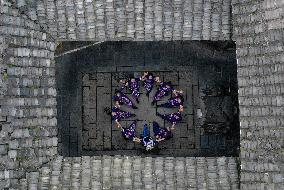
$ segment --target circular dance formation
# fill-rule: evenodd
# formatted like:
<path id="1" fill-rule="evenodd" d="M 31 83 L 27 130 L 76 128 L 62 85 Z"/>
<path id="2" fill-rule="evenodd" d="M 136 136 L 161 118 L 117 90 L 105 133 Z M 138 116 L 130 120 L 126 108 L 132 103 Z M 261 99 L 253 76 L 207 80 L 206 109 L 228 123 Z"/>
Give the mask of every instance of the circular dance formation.
<path id="1" fill-rule="evenodd" d="M 138 78 L 132 77 L 120 81 L 121 87 L 115 91 L 113 98 L 115 105 L 111 110 L 105 110 L 111 115 L 113 120 L 115 121 L 116 125 L 121 131 L 122 136 L 127 140 L 131 140 L 135 142 L 143 145 L 147 151 L 151 150 L 158 145 L 158 143 L 173 137 L 173 131 L 175 127 L 178 122 L 182 121 L 182 112 L 184 111 L 183 102 L 184 104 L 183 92 L 182 90 L 178 91 L 179 90 L 174 89 L 170 81 L 168 82 L 161 81 L 159 76 L 154 76 L 153 73 L 148 72 L 144 72 L 142 76 Z M 136 120 L 128 126 L 123 126 L 118 122 L 124 119 L 137 116 L 133 113 L 121 110 L 121 105 L 127 106 L 135 110 L 138 109 L 136 105 L 139 104 L 139 98 L 141 94 L 140 89 L 141 84 L 145 88 L 146 92 L 146 96 L 150 97 L 149 96 L 155 85 L 157 85 L 157 90 L 154 96 L 151 104 L 153 106 L 164 97 L 168 96 L 172 94 L 172 97 L 167 100 L 167 102 L 156 106 L 158 107 L 169 108 L 177 108 L 176 112 L 169 114 L 162 114 L 157 112 L 156 115 L 160 117 L 164 120 L 171 123 L 171 127 L 166 128 L 162 127 L 155 121 L 152 122 L 152 126 L 154 137 L 151 137 L 150 132 L 150 126 L 144 123 L 142 134 L 138 135 L 136 133 L 137 124 L 137 120 Z M 133 98 L 136 102 L 134 103 L 125 93 L 125 89 L 129 89 Z"/>

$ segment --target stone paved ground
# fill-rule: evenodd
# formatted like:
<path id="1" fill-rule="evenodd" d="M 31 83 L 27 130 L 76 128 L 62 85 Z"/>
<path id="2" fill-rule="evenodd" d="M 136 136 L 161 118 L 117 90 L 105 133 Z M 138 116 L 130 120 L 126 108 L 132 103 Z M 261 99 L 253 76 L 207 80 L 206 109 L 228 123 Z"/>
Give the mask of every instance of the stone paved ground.
<path id="1" fill-rule="evenodd" d="M 115 128 L 109 116 L 103 112 L 104 108 L 112 106 L 112 96 L 118 85 L 117 79 L 123 78 L 126 73 L 142 73 L 146 70 L 152 71 L 166 81 L 172 81 L 176 87 L 185 90 L 186 106 L 183 122 L 179 124 L 174 132 L 174 138 L 159 145 L 158 150 L 146 155 L 157 156 L 161 155 L 176 156 L 230 156 L 238 154 L 239 140 L 239 126 L 237 104 L 237 77 L 234 53 L 225 52 L 223 56 L 220 52 L 211 54 L 206 44 L 187 42 L 150 42 L 113 42 L 111 43 L 103 43 L 99 46 L 83 50 L 58 60 L 57 69 L 57 98 L 59 138 L 59 150 L 64 156 L 95 155 L 144 155 L 145 153 L 140 145 L 135 145 L 122 139 L 119 130 Z M 136 112 L 139 126 L 138 135 L 141 131 L 143 123 L 155 120 L 162 125 L 163 121 L 155 116 L 157 109 L 152 107 L 146 97 L 141 95 L 141 104 Z M 126 126 L 135 118 L 131 118 L 121 124 Z M 172 110 L 158 108 L 158 111 L 170 111 Z M 199 118 L 198 113 L 203 113 Z M 236 113 L 232 114 L 234 109 Z"/>
<path id="2" fill-rule="evenodd" d="M 154 189 L 161 190 L 193 190 L 200 189 L 225 190 L 230 189 L 235 190 L 239 189 L 238 177 L 236 159 L 232 157 L 208 158 L 181 157 L 177 158 L 171 157 L 144 157 L 136 156 L 132 157 L 120 156 L 95 156 L 91 157 L 87 156 L 79 157 L 62 157 L 60 156 L 48 164 L 42 167 L 39 171 L 27 173 L 27 177 L 20 180 L 20 189 L 74 189 L 87 190 L 91 189 L 98 190 L 104 189 L 115 190 L 150 190 Z"/>
<path id="3" fill-rule="evenodd" d="M 146 68 L 140 67 L 117 67 L 113 68 L 100 68 L 94 73 L 87 73 L 83 74 L 82 88 L 83 104 L 82 120 L 83 124 L 82 133 L 82 146 L 83 154 L 91 155 L 94 154 L 110 154 L 139 155 L 145 153 L 144 148 L 139 144 L 124 140 L 121 135 L 120 130 L 115 127 L 115 124 L 107 114 L 103 112 L 104 108 L 113 106 L 112 96 L 115 90 L 119 88 L 119 80 L 130 74 L 142 74 Z M 224 154 L 224 151 L 228 153 L 236 150 L 230 150 L 232 147 L 232 143 L 237 143 L 230 137 L 227 138 L 221 134 L 208 135 L 204 134 L 196 115 L 197 109 L 202 107 L 200 98 L 201 90 L 198 81 L 205 82 L 198 78 L 198 71 L 196 67 L 176 67 L 175 70 L 163 69 L 151 70 L 155 75 L 159 75 L 163 81 L 171 81 L 176 89 L 181 89 L 184 91 L 185 105 L 185 110 L 183 114 L 183 120 L 176 128 L 174 132 L 174 138 L 160 143 L 157 150 L 150 153 L 153 155 L 169 155 L 180 156 L 203 155 L 213 155 Z M 140 88 L 142 93 L 140 99 L 140 103 L 137 111 L 122 105 L 122 109 L 136 114 L 138 116 L 121 121 L 122 126 L 128 126 L 136 119 L 138 119 L 137 135 L 141 134 L 144 124 L 146 123 L 151 125 L 152 121 L 157 121 L 161 126 L 166 127 L 171 125 L 167 122 L 165 122 L 160 118 L 155 115 L 157 111 L 161 113 L 172 113 L 178 109 L 171 109 L 159 108 L 150 105 L 156 89 L 155 87 L 148 98 L 145 94 L 145 88 Z M 222 117 L 218 119 L 218 113 L 214 113 L 214 120 L 218 122 L 223 122 Z M 204 108 L 216 112 L 216 103 L 212 102 L 211 108 Z M 168 96 L 157 103 L 160 104 L 166 101 Z M 130 91 L 126 94 L 132 99 Z M 106 70 L 111 70 L 114 72 L 106 72 Z M 227 107 L 231 105 L 224 105 Z M 151 134 L 153 135 L 152 129 Z"/>

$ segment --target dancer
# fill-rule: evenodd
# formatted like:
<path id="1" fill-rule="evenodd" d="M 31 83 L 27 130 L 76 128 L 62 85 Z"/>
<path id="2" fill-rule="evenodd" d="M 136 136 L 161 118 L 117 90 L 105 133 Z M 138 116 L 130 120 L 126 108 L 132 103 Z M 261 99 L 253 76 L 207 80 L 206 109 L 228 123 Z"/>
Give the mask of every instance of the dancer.
<path id="1" fill-rule="evenodd" d="M 129 88 L 132 93 L 133 98 L 135 99 L 138 104 L 139 104 L 139 99 L 138 99 L 140 95 L 139 88 L 140 87 L 139 84 L 140 79 L 138 78 L 130 78 L 132 79 L 124 80 L 119 81 L 122 82 L 124 85 L 125 86 Z"/>
<path id="2" fill-rule="evenodd" d="M 152 106 L 153 105 L 159 100 L 161 100 L 162 97 L 169 95 L 169 94 L 173 89 L 171 83 L 172 82 L 162 82 L 158 79 L 157 78 L 157 82 L 161 83 L 160 84 L 158 89 L 156 93 L 152 102 Z"/>
<path id="3" fill-rule="evenodd" d="M 135 117 L 136 115 L 129 112 L 124 111 L 120 110 L 118 106 L 114 106 L 110 112 L 110 109 L 109 108 L 105 108 L 104 112 L 105 111 L 108 115 L 111 115 L 113 120 L 117 123 L 122 119 L 130 118 L 131 117 Z"/>
<path id="4" fill-rule="evenodd" d="M 143 133 L 139 136 L 141 137 L 140 141 L 142 145 L 146 148 L 146 151 L 152 150 L 157 144 L 157 141 L 153 140 L 153 139 L 150 135 L 150 131 L 146 123 L 144 126 Z"/>
<path id="5" fill-rule="evenodd" d="M 122 127 L 118 121 L 117 123 L 117 127 L 121 129 L 121 133 L 123 137 L 127 140 L 132 140 L 132 141 L 140 143 L 141 140 L 137 137 L 135 133 L 137 124 L 137 121 L 134 121 L 128 128 Z"/>
<path id="6" fill-rule="evenodd" d="M 146 89 L 146 96 L 150 97 L 149 96 L 149 95 L 153 88 L 155 81 L 158 80 L 158 77 L 154 77 L 153 73 L 145 72 L 144 71 L 144 75 L 140 78 L 141 80 L 142 81 L 143 81 L 145 89 Z"/>
<path id="7" fill-rule="evenodd" d="M 157 112 L 157 115 L 163 119 L 170 122 L 171 123 L 172 123 L 171 131 L 172 130 L 173 130 L 177 122 L 180 122 L 182 120 L 182 116 L 181 114 L 184 110 L 183 111 L 183 106 L 179 106 L 181 107 L 179 108 L 178 112 L 169 114 L 161 114 Z"/>
<path id="8" fill-rule="evenodd" d="M 171 108 L 178 107 L 182 106 L 184 101 L 184 99 L 182 95 L 183 91 L 182 90 L 178 91 L 177 90 L 173 90 L 174 97 L 168 99 L 168 101 L 166 103 L 159 105 L 156 106 L 158 107 Z"/>
<path id="9" fill-rule="evenodd" d="M 124 93 L 119 90 L 115 90 L 115 94 L 113 98 L 115 102 L 115 104 L 119 107 L 124 104 L 128 106 L 134 108 L 132 109 L 137 109 L 137 108 L 131 100 L 131 99 L 128 98 Z"/>
<path id="10" fill-rule="evenodd" d="M 153 132 L 157 142 L 160 142 L 164 140 L 168 140 L 168 139 L 172 138 L 173 135 L 170 129 L 171 128 L 161 128 L 157 122 L 153 121 Z"/>

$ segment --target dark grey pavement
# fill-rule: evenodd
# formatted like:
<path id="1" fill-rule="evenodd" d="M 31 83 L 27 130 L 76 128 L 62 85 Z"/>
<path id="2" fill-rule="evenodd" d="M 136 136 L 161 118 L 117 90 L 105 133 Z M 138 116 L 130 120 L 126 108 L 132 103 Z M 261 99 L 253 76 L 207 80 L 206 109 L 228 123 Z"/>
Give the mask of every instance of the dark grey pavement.
<path id="1" fill-rule="evenodd" d="M 118 154 L 129 155 L 142 155 L 199 156 L 230 156 L 237 155 L 239 144 L 239 128 L 237 100 L 236 63 L 232 51 L 224 51 L 224 55 L 213 58 L 208 55 L 208 49 L 201 49 L 194 43 L 165 43 L 113 42 L 105 44 L 98 48 L 91 48 L 66 58 L 58 64 L 57 74 L 59 118 L 59 148 L 63 155 L 114 155 Z M 112 97 L 115 89 L 119 87 L 118 79 L 122 79 L 128 74 L 143 74 L 143 71 L 151 71 L 156 75 L 160 76 L 163 81 L 171 81 L 175 88 L 184 90 L 185 108 L 182 122 L 177 125 L 172 139 L 160 143 L 157 150 L 147 154 L 141 145 L 125 141 L 109 116 L 104 112 L 104 108 L 113 106 Z M 168 109 L 151 106 L 152 98 L 156 88 L 151 92 L 149 100 L 145 93 L 145 89 L 141 87 L 140 103 L 137 110 L 133 110 L 124 106 L 122 108 L 138 115 L 121 122 L 122 126 L 128 126 L 133 120 L 138 119 L 137 135 L 140 134 L 145 123 L 151 124 L 152 121 L 157 121 L 160 125 L 165 127 L 171 125 L 156 116 L 156 112 L 169 113 L 177 111 L 177 109 Z M 169 97 L 165 97 L 159 104 L 165 101 Z"/>

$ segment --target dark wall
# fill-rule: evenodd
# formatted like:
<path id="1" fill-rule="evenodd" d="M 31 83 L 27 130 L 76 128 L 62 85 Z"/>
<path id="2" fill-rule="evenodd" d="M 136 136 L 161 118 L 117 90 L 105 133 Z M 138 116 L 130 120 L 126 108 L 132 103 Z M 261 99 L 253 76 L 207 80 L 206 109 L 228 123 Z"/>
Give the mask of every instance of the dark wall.
<path id="1" fill-rule="evenodd" d="M 79 151 L 80 131 L 80 115 L 78 115 L 80 108 L 80 100 L 79 96 L 80 90 L 80 84 L 78 78 L 79 74 L 75 60 L 76 60 L 74 54 L 69 54 L 64 56 L 63 56 L 56 59 L 56 73 L 57 105 L 57 109 L 58 135 L 58 146 L 59 152 L 63 155 L 68 155 L 73 156 L 77 155 Z"/>
<path id="2" fill-rule="evenodd" d="M 96 67 L 115 66 L 131 66 L 135 65 L 140 66 L 166 66 L 175 64 L 180 65 L 207 64 L 208 60 L 218 62 L 222 62 L 226 64 L 230 62 L 235 62 L 235 59 L 229 59 L 236 54 L 235 53 L 234 49 L 230 49 L 228 46 L 224 46 L 224 43 L 217 43 L 217 46 L 207 42 L 191 41 L 183 41 L 167 42 L 162 41 L 158 42 L 107 42 L 99 44 L 94 47 L 87 48 L 74 54 L 78 67 L 85 70 L 96 69 Z"/>

